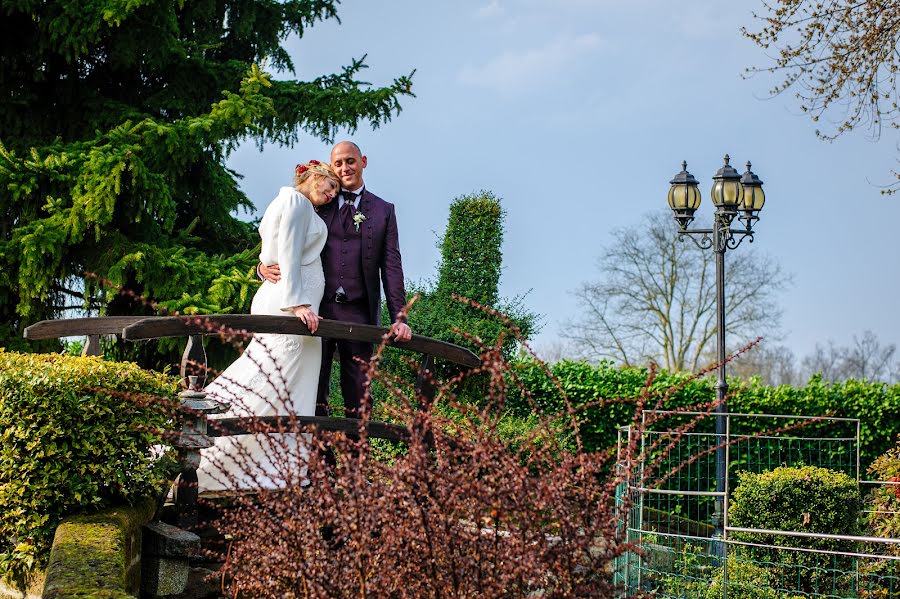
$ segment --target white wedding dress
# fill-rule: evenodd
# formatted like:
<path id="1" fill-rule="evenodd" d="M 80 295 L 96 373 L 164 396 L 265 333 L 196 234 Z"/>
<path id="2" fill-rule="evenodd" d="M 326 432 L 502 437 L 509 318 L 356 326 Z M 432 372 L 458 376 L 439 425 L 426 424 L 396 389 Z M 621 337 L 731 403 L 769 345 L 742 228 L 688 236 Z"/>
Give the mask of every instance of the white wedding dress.
<path id="1" fill-rule="evenodd" d="M 211 418 L 285 415 L 314 416 L 321 359 L 321 342 L 319 338 L 295 335 L 256 334 L 240 357 L 204 389 L 210 398 L 230 403 L 229 411 Z M 281 278 L 278 283 L 264 282 L 252 299 L 251 314 L 292 315 L 291 307 L 307 304 L 317 314 L 324 291 L 324 276 L 320 256 L 327 237 L 327 226 L 316 214 L 311 202 L 293 188 L 283 187 L 265 211 L 258 229 L 262 240 L 260 263 L 280 265 Z M 200 492 L 260 488 L 276 488 L 300 482 L 305 475 L 306 444 L 294 434 L 246 435 L 215 438 L 215 446 L 201 451 L 201 462 L 197 472 Z"/>

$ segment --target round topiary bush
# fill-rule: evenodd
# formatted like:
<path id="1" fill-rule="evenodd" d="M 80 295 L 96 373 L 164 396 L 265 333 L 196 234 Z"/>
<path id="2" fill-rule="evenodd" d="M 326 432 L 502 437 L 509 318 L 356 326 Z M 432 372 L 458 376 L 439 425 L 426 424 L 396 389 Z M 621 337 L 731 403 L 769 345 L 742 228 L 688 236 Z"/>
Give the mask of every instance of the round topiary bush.
<path id="1" fill-rule="evenodd" d="M 163 481 L 166 464 L 151 455 L 150 447 L 161 442 L 160 432 L 171 428 L 174 402 L 179 387 L 174 377 L 142 370 L 134 364 L 107 362 L 94 358 L 8 352 L 0 348 L 0 521 L 0 575 L 20 583 L 46 560 L 57 523 L 67 514 L 92 511 L 116 503 L 156 495 Z"/>
<path id="2" fill-rule="evenodd" d="M 782 467 L 763 473 L 739 473 L 739 483 L 732 496 L 728 514 L 730 527 L 844 535 L 858 535 L 859 518 L 862 502 L 857 481 L 843 473 L 823 468 L 808 467 Z M 822 554 L 786 549 L 754 550 L 753 562 L 766 563 L 776 579 L 793 582 L 787 590 L 816 594 L 821 588 L 830 588 L 849 565 L 849 559 L 831 554 Z M 735 532 L 730 535 L 734 540 L 776 547 L 789 547 L 831 551 L 849 551 L 853 549 L 853 542 L 822 538 L 810 538 L 760 533 Z"/>

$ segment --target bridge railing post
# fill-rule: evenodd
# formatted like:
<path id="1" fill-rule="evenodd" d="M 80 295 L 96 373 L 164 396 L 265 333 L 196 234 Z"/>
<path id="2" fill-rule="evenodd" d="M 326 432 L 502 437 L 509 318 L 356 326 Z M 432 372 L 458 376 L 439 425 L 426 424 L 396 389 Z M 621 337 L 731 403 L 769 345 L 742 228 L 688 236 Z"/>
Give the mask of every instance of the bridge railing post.
<path id="1" fill-rule="evenodd" d="M 415 386 L 415 391 L 422 401 L 422 408 L 429 407 L 436 394 L 436 389 L 434 379 L 434 357 L 429 354 L 423 354 L 422 359 L 417 375 Z"/>
<path id="2" fill-rule="evenodd" d="M 82 351 L 82 356 L 102 356 L 103 354 L 100 344 L 100 334 L 91 334 L 86 336 L 85 342 Z"/>

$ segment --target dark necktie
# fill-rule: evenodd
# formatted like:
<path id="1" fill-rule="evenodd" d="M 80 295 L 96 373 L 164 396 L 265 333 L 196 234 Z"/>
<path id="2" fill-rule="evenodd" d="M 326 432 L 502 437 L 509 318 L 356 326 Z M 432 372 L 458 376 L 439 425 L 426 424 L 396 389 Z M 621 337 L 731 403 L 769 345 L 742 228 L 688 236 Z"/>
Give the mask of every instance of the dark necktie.
<path id="1" fill-rule="evenodd" d="M 349 231 L 353 225 L 352 219 L 355 212 L 354 205 L 355 195 L 353 192 L 343 192 L 344 202 L 340 210 L 340 215 L 342 224 L 345 231 Z"/>

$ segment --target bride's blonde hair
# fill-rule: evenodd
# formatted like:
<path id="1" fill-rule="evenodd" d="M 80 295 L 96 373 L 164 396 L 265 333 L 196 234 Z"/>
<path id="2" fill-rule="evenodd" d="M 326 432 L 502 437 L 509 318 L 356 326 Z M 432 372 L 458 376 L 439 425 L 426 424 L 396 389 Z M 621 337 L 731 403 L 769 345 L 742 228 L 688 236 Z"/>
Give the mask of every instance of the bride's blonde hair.
<path id="1" fill-rule="evenodd" d="M 315 174 L 334 180 L 340 187 L 340 180 L 328 163 L 324 163 L 317 160 L 311 160 L 304 164 L 297 164 L 295 168 L 294 185 L 296 188 L 310 177 Z"/>

